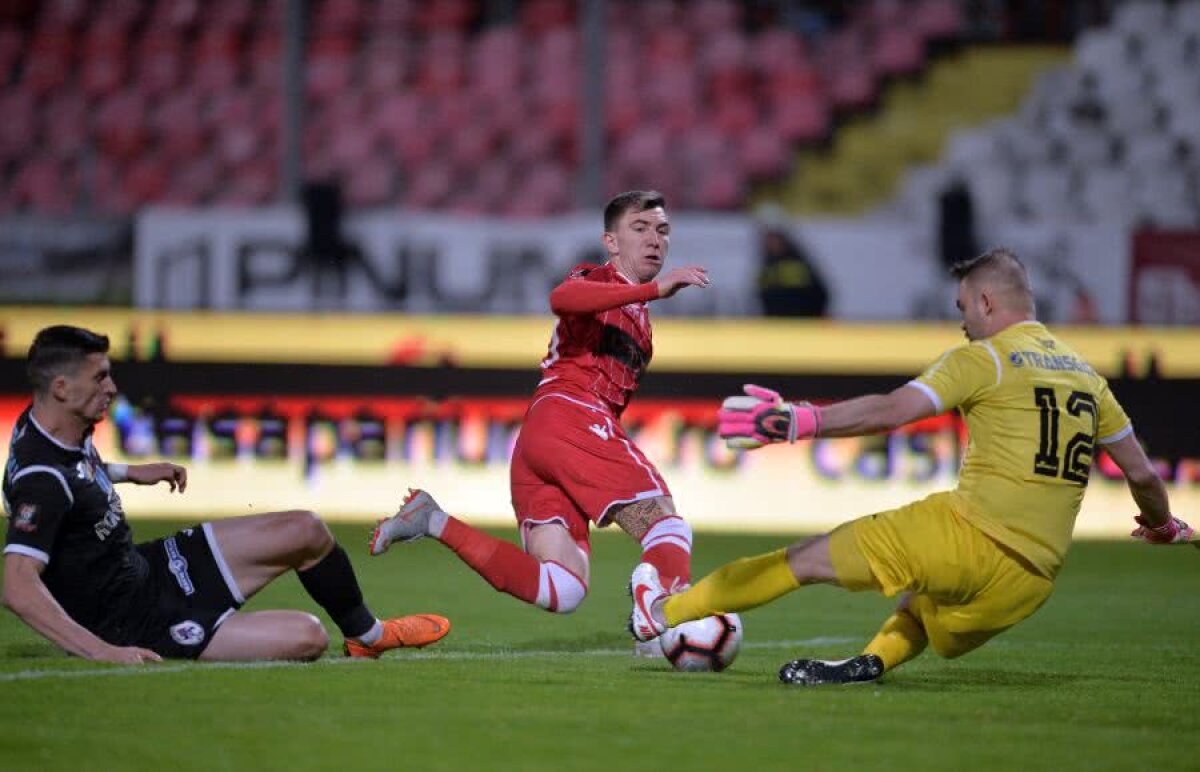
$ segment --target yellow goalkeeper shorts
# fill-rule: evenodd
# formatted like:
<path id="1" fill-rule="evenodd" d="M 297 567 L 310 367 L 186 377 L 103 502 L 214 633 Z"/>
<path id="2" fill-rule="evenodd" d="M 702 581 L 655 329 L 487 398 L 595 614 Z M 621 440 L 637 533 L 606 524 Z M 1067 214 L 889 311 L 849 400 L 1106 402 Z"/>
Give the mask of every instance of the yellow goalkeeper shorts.
<path id="1" fill-rule="evenodd" d="M 830 536 L 831 559 L 840 584 L 851 591 L 875 589 L 890 597 L 904 591 L 912 592 L 908 608 L 921 621 L 936 652 L 949 657 L 961 655 L 1034 613 L 1049 597 L 1054 583 L 1031 570 L 1019 557 L 970 524 L 955 510 L 953 493 L 942 492 L 897 509 L 863 517 L 837 527 Z"/>

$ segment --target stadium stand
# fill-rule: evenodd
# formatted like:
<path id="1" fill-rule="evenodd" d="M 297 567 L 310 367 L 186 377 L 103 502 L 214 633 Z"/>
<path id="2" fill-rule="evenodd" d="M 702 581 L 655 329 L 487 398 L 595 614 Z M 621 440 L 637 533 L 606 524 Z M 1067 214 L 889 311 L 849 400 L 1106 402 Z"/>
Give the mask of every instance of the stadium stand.
<path id="1" fill-rule="evenodd" d="M 930 194 L 956 176 L 966 178 L 984 222 L 1015 220 L 1093 223 L 1121 221 L 1132 225 L 1183 228 L 1200 226 L 1200 3 L 1182 2 L 1173 4 L 1145 0 L 1118 5 L 1110 25 L 1085 31 L 1074 46 L 1072 63 L 1043 73 L 1017 114 L 953 136 L 939 163 L 911 171 L 895 210 L 910 211 L 927 206 Z"/>
<path id="2" fill-rule="evenodd" d="M 277 198 L 282 96 L 282 0 L 156 0 L 51 0 L 16 4 L 0 20 L 0 211 L 129 213 L 145 203 L 262 205 Z M 305 160 L 310 175 L 341 177 L 350 206 L 397 206 L 517 215 L 547 215 L 569 208 L 576 164 L 580 50 L 573 4 L 544 0 L 513 3 L 515 14 L 497 16 L 478 0 L 314 0 L 308 22 Z M 885 81 L 923 69 L 931 42 L 957 35 L 964 21 L 954 0 L 880 0 L 859 4 L 842 24 L 800 31 L 781 24 L 755 29 L 735 0 L 623 0 L 609 5 L 607 73 L 609 188 L 657 185 L 682 206 L 718 209 L 742 207 L 752 184 L 788 173 L 796 147 L 826 139 L 836 115 L 873 105 Z"/>

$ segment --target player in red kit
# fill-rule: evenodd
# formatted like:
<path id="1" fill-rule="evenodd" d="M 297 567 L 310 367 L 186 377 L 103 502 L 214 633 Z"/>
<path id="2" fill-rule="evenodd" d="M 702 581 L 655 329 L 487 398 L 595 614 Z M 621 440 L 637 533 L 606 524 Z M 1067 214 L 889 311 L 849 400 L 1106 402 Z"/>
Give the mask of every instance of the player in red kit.
<path id="1" fill-rule="evenodd" d="M 672 269 L 659 277 L 668 253 L 670 225 L 661 193 L 635 190 L 615 197 L 605 206 L 603 241 L 609 259 L 602 265 L 578 265 L 550 295 L 551 308 L 558 318 L 543 366 L 543 375 L 526 412 L 511 464 L 511 494 L 523 548 L 488 535 L 445 513 L 425 491 L 413 490 L 395 515 L 380 522 L 371 538 L 371 554 L 379 555 L 394 541 L 412 541 L 428 535 L 440 540 L 495 588 L 552 612 L 571 613 L 586 596 L 589 577 L 589 523 L 602 528 L 614 522 L 643 545 L 642 561 L 655 565 L 667 586 L 690 582 L 691 529 L 676 512 L 668 487 L 655 467 L 629 438 L 618 421 L 652 356 L 652 333 L 647 303 L 669 297 L 688 286 L 707 287 L 710 283 L 705 268 L 693 266 Z"/>

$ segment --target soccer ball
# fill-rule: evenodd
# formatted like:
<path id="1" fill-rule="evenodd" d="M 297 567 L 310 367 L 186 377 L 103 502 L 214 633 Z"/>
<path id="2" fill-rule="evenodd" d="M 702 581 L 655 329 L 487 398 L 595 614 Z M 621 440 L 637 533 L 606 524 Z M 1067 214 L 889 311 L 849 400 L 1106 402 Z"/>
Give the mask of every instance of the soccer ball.
<path id="1" fill-rule="evenodd" d="M 692 672 L 718 672 L 724 670 L 733 662 L 739 652 L 743 636 L 742 622 L 735 612 L 707 617 L 670 628 L 658 638 L 664 655 L 676 670 Z"/>

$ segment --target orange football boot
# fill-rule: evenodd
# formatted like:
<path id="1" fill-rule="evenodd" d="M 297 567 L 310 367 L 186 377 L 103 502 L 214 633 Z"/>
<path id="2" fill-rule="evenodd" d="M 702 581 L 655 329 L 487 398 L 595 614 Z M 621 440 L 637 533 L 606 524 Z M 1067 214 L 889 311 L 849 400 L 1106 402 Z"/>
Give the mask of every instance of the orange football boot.
<path id="1" fill-rule="evenodd" d="M 446 636 L 450 630 L 450 621 L 443 616 L 432 614 L 417 614 L 392 619 L 382 620 L 383 634 L 379 641 L 370 646 L 351 639 L 345 639 L 343 649 L 346 656 L 358 658 L 377 658 L 386 651 L 398 648 L 421 648 L 434 643 Z"/>

